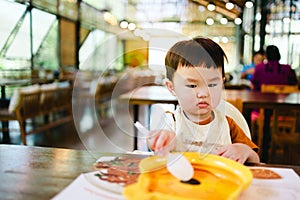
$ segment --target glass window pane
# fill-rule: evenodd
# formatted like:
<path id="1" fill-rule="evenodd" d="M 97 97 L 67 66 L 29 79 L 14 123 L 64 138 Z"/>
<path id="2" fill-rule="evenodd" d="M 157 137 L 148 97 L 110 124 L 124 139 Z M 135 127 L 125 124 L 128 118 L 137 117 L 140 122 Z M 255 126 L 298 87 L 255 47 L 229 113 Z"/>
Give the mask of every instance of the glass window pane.
<path id="1" fill-rule="evenodd" d="M 7 57 L 12 58 L 17 58 L 30 59 L 31 55 L 30 46 L 30 18 L 29 13 L 27 13 L 23 22 L 14 40 L 8 50 L 6 54 Z"/>
<path id="2" fill-rule="evenodd" d="M 290 37 L 291 43 L 291 48 L 290 46 L 291 52 L 292 68 L 296 69 L 297 70 L 297 74 L 300 74 L 300 67 L 299 69 L 300 63 L 300 36 L 298 35 L 291 35 L 291 39 Z"/>
<path id="3" fill-rule="evenodd" d="M 14 40 L 8 50 L 6 56 L 12 58 L 16 58 L 29 59 L 31 58 L 30 41 L 31 41 L 30 36 L 30 16 L 29 11 L 26 15 L 24 20 Z M 35 54 L 39 48 L 41 44 L 49 30 L 49 29 L 56 18 L 55 15 L 50 14 L 42 11 L 41 10 L 33 9 L 32 12 L 32 28 L 33 50 L 33 54 Z"/>
<path id="4" fill-rule="evenodd" d="M 2 49 L 6 42 L 9 36 L 13 30 L 17 23 L 20 18 L 25 11 L 26 10 L 26 6 L 19 4 L 11 2 L 5 1 L 0 1 L 1 12 L 0 13 L 0 39 L 1 37 L 0 44 L 0 50 Z"/>
<path id="5" fill-rule="evenodd" d="M 32 12 L 32 17 L 33 41 L 33 54 L 35 54 L 40 46 L 45 37 L 49 30 L 51 26 L 54 22 L 56 18 L 55 15 L 50 14 L 37 9 L 33 9 Z"/>
<path id="6" fill-rule="evenodd" d="M 98 68 L 101 62 L 101 55 L 100 51 L 99 46 L 104 39 L 105 37 L 105 32 L 99 30 L 95 30 L 91 32 L 90 33 L 85 41 L 82 45 L 79 51 L 79 62 L 80 60 L 79 68 L 82 69 L 94 69 L 94 70 Z M 100 57 L 100 58 L 98 57 L 99 55 Z"/>
<path id="7" fill-rule="evenodd" d="M 41 44 L 37 52 L 34 57 L 34 68 L 42 67 L 42 68 L 55 70 L 59 68 L 58 48 L 58 20 L 56 20 L 52 25 L 49 31 L 46 35 Z"/>
<path id="8" fill-rule="evenodd" d="M 89 35 L 82 46 L 79 51 L 79 62 L 80 60 L 79 68 L 82 70 L 92 70 L 105 71 L 113 68 L 119 70 L 123 67 L 122 48 L 122 43 L 118 41 L 118 38 L 106 32 L 99 30 L 93 30 Z"/>

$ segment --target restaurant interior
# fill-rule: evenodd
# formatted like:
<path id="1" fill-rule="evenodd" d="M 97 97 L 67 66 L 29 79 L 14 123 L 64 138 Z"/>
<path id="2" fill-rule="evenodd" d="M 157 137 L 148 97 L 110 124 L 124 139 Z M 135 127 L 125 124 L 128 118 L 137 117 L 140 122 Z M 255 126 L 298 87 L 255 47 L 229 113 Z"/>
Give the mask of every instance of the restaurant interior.
<path id="1" fill-rule="evenodd" d="M 258 153 L 261 164 L 273 167 L 289 166 L 297 172 L 299 178 L 300 168 L 300 2 L 296 0 L 121 0 L 114 1 L 103 0 L 0 0 L 0 80 L 1 88 L 0 111 L 0 156 L 1 182 L 8 180 L 6 186 L 1 186 L 0 195 L 6 199 L 51 199 L 61 191 L 81 173 L 89 171 L 97 155 L 90 152 L 118 153 L 149 152 L 146 136 L 133 125 L 138 121 L 150 129 L 161 122 L 155 114 L 156 109 L 174 112 L 178 103 L 177 98 L 171 95 L 165 86 L 165 56 L 170 47 L 180 40 L 186 40 L 199 36 L 209 38 L 221 46 L 229 60 L 225 64 L 225 79 L 222 91 L 222 97 L 225 103 L 230 103 L 226 115 L 233 117 L 246 134 L 260 149 Z M 268 45 L 277 45 L 281 55 L 280 63 L 290 65 L 298 80 L 296 85 L 281 85 L 275 84 L 263 85 L 260 91 L 254 91 L 251 80 L 241 77 L 243 67 L 252 63 L 255 52 L 265 50 Z M 52 178 L 41 180 L 37 176 L 43 176 L 51 170 Z M 14 187 L 14 180 L 18 180 L 20 187 Z M 11 157 L 18 170 L 12 168 Z M 39 189 L 44 183 L 49 189 Z M 25 182 L 32 178 L 31 187 Z M 47 165 L 47 158 L 55 164 Z M 72 196 L 61 197 L 56 199 L 68 199 Z M 87 158 L 85 151 L 93 158 Z M 271 194 L 270 199 L 276 199 Z M 74 168 L 71 164 L 79 165 Z"/>
<path id="2" fill-rule="evenodd" d="M 124 137 L 119 132 L 134 132 L 132 126 L 121 127 L 114 118 L 113 99 L 138 87 L 164 84 L 164 57 L 169 47 L 179 40 L 200 36 L 211 38 L 223 48 L 228 58 L 228 63 L 225 63 L 226 81 L 224 85 L 225 92 L 234 90 L 243 91 L 251 91 L 251 81 L 240 78 L 242 66 L 251 63 L 253 53 L 271 44 L 279 47 L 281 55 L 280 62 L 289 64 L 300 78 L 300 53 L 299 44 L 300 30 L 298 24 L 300 22 L 299 1 L 248 1 L 244 0 L 211 2 L 199 0 L 137 1 L 130 0 L 117 2 L 102 0 L 65 0 L 49 1 L 45 0 L 13 1 L 1 0 L 1 38 L 0 44 L 1 108 L 5 114 L 1 114 L 2 143 L 73 148 L 97 148 L 95 137 L 84 138 L 85 132 L 96 132 L 100 128 L 104 132 L 110 132 L 109 136 L 124 143 L 120 148 L 130 151 L 133 147 L 130 133 Z M 35 103 L 30 102 L 26 106 L 29 114 L 17 118 L 14 108 L 16 90 L 29 86 L 37 86 L 43 91 L 52 91 L 39 96 L 53 96 L 38 109 Z M 241 104 L 248 104 L 241 94 L 232 95 L 228 93 L 226 101 L 241 99 L 240 106 L 235 104 L 244 115 L 252 132 L 252 139 L 263 148 L 263 113 L 255 119 L 246 117 L 247 112 Z M 279 116 L 284 119 L 292 118 L 290 123 L 285 120 L 278 121 L 277 129 L 284 130 L 293 134 L 300 131 L 297 106 L 293 105 L 290 109 L 294 116 Z M 142 120 L 146 123 L 150 107 L 145 103 L 139 111 Z M 275 86 L 270 92 L 277 93 L 298 93 L 298 87 L 293 91 L 286 91 Z M 265 162 L 283 162 L 280 155 L 276 161 L 266 157 Z M 289 159 L 290 164 L 299 164 L 299 159 Z M 275 132 L 272 119 L 269 126 L 271 132 Z M 134 120 L 131 113 L 129 124 Z M 164 105 L 172 108 L 173 103 Z M 69 131 L 75 136 L 69 138 Z M 65 96 L 57 95 L 58 91 Z M 135 148 L 146 148 L 141 145 Z M 296 98 L 295 103 L 300 103 Z"/>

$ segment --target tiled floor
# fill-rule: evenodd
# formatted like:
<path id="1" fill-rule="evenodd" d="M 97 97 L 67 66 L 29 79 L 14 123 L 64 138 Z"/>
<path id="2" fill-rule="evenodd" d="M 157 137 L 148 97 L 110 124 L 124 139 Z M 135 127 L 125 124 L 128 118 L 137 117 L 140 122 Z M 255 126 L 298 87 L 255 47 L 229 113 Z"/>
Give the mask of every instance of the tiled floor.
<path id="1" fill-rule="evenodd" d="M 85 107 L 79 116 L 78 112 L 75 113 L 74 118 L 74 122 L 72 122 L 58 126 L 47 131 L 27 136 L 27 145 L 50 147 L 54 147 L 76 149 L 96 150 L 106 152 L 124 152 L 133 150 L 133 125 L 131 112 L 131 108 L 124 108 L 120 110 L 120 108 L 107 116 L 101 117 L 94 114 L 89 107 Z M 11 144 L 22 144 L 17 121 L 9 121 Z M 140 109 L 140 115 L 143 120 L 147 107 Z M 31 128 L 30 120 L 27 124 L 27 128 Z M 146 147 L 140 147 L 144 149 Z"/>

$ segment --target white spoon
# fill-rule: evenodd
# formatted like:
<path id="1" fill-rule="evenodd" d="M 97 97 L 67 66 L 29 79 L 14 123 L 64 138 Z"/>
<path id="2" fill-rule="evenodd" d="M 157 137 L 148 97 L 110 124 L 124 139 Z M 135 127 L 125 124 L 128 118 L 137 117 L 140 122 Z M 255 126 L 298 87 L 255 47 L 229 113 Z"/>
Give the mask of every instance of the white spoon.
<path id="1" fill-rule="evenodd" d="M 169 152 L 167 156 L 167 168 L 170 173 L 175 177 L 182 181 L 187 181 L 191 180 L 194 174 L 194 170 L 191 164 L 182 154 L 178 153 L 174 153 L 174 154 Z M 145 135 L 149 135 L 149 130 L 145 127 L 139 122 L 137 121 L 134 125 L 141 133 Z"/>

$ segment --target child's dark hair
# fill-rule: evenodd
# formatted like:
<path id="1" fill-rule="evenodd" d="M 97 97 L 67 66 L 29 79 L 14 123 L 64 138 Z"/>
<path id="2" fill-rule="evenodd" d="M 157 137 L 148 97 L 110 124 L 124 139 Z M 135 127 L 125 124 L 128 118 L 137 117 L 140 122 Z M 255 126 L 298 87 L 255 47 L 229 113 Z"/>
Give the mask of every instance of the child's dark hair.
<path id="1" fill-rule="evenodd" d="M 256 51 L 253 53 L 253 57 L 257 55 L 263 55 L 264 56 L 265 55 L 265 51 L 262 49 L 258 50 L 260 51 Z"/>
<path id="2" fill-rule="evenodd" d="M 167 73 L 167 78 L 172 80 L 174 73 L 179 65 L 185 67 L 203 67 L 208 68 L 212 67 L 217 68 L 222 68 L 222 76 L 225 77 L 224 62 L 224 58 L 228 62 L 227 56 L 221 47 L 211 39 L 201 37 L 197 37 L 190 40 L 186 40 L 178 42 L 170 48 L 165 58 L 165 62 Z"/>

